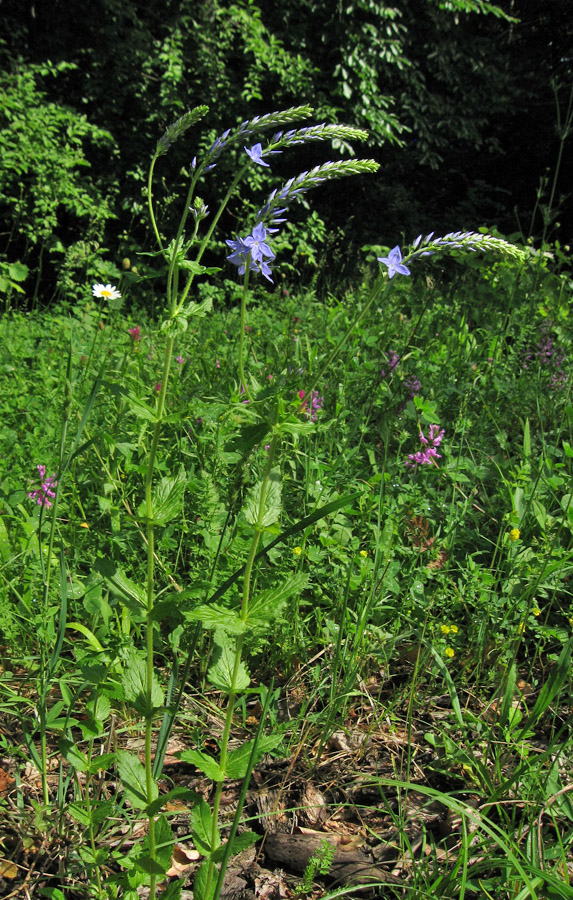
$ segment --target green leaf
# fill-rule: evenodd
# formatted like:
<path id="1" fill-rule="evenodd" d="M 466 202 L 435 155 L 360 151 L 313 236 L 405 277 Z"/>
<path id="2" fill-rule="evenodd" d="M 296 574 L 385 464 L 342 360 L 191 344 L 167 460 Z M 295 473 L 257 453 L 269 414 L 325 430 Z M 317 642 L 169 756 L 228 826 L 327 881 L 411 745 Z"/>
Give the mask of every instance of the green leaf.
<path id="1" fill-rule="evenodd" d="M 164 868 L 158 861 L 147 855 L 144 855 L 135 860 L 134 864 L 136 870 L 145 872 L 146 874 L 153 875 L 165 875 L 167 869 Z"/>
<path id="2" fill-rule="evenodd" d="M 176 879 L 178 880 L 171 881 L 165 890 L 161 894 L 161 900 L 181 900 L 182 890 L 185 884 L 185 879 Z"/>
<path id="3" fill-rule="evenodd" d="M 147 689 L 147 671 L 145 661 L 133 650 L 128 657 L 126 666 L 122 674 L 122 685 L 126 701 L 130 702 L 141 715 L 148 716 L 155 710 L 164 706 L 164 694 L 157 680 L 155 672 L 153 672 L 151 690 L 151 707 L 148 706 Z"/>
<path id="4" fill-rule="evenodd" d="M 231 855 L 235 855 L 247 849 L 261 839 L 261 835 L 248 831 L 236 835 L 233 839 L 232 844 Z M 225 854 L 227 848 L 225 843 L 211 856 L 215 862 L 220 862 Z"/>
<path id="5" fill-rule="evenodd" d="M 244 778 L 247 772 L 248 764 L 256 741 L 250 740 L 238 748 L 231 751 L 228 755 L 225 770 L 226 777 L 235 780 Z M 261 736 L 256 744 L 254 755 L 254 766 L 258 763 L 264 754 L 274 749 L 282 742 L 282 735 L 270 735 L 268 736 Z"/>
<path id="6" fill-rule="evenodd" d="M 186 750 L 178 753 L 177 755 L 180 760 L 190 763 L 200 769 L 207 777 L 216 782 L 221 782 L 225 779 L 225 774 L 216 760 L 207 754 L 197 750 Z"/>
<path id="7" fill-rule="evenodd" d="M 127 401 L 131 411 L 133 412 L 136 417 L 155 423 L 157 420 L 157 413 L 155 409 L 151 407 L 143 401 L 130 395 L 129 394 Z"/>
<path id="8" fill-rule="evenodd" d="M 214 640 L 215 648 L 213 656 L 213 663 L 208 671 L 208 677 L 212 686 L 224 693 L 239 692 L 246 690 L 251 682 L 245 665 L 241 660 L 233 684 L 233 673 L 235 665 L 236 653 L 234 643 L 222 629 L 217 629 L 214 634 Z"/>
<path id="9" fill-rule="evenodd" d="M 216 829 L 214 847 L 213 844 L 213 825 L 211 809 L 205 801 L 203 799 L 191 810 L 190 817 L 190 827 L 193 842 L 197 851 L 203 855 L 208 855 L 218 849 L 221 843 L 220 835 L 218 829 Z"/>
<path id="10" fill-rule="evenodd" d="M 160 815 L 155 822 L 155 841 L 156 851 L 155 856 L 156 860 L 161 866 L 164 874 L 170 867 L 174 844 L 174 840 L 172 830 L 167 818 L 165 815 Z"/>
<path id="11" fill-rule="evenodd" d="M 58 741 L 58 745 L 63 757 L 76 771 L 85 772 L 90 771 L 90 763 L 86 755 L 80 751 L 74 743 L 66 739 L 63 738 Z"/>
<path id="12" fill-rule="evenodd" d="M 124 788 L 125 794 L 127 799 L 135 809 L 143 809 L 147 807 L 148 803 L 145 772 L 144 767 L 138 757 L 124 750 L 118 750 L 116 756 L 119 776 Z M 152 799 L 155 800 L 158 794 L 157 782 L 153 781 L 152 793 L 153 795 Z"/>
<path id="13" fill-rule="evenodd" d="M 264 628 L 281 617 L 287 602 L 290 598 L 301 593 L 308 586 L 308 575 L 301 573 L 297 573 L 273 588 L 262 591 L 250 602 L 246 622 L 250 628 Z"/>
<path id="14" fill-rule="evenodd" d="M 212 604 L 208 605 L 200 605 L 192 610 L 184 611 L 184 616 L 187 621 L 201 621 L 203 628 L 207 630 L 213 630 L 220 628 L 230 634 L 239 634 L 244 633 L 246 627 L 237 612 L 217 604 Z"/>
<path id="15" fill-rule="evenodd" d="M 85 827 L 93 826 L 97 826 L 111 816 L 112 816 L 115 808 L 113 801 L 109 800 L 103 801 L 98 801 L 92 799 L 89 804 L 89 809 L 86 801 L 74 801 L 68 805 L 67 812 L 77 821 Z"/>
<path id="16" fill-rule="evenodd" d="M 265 529 L 280 519 L 282 505 L 281 500 L 281 490 L 280 473 L 279 469 L 272 469 L 264 500 L 264 509 L 261 510 L 262 491 L 264 482 L 259 481 L 250 492 L 245 505 L 245 518 L 249 524 Z"/>
<path id="17" fill-rule="evenodd" d="M 194 804 L 201 798 L 196 792 L 184 787 L 176 787 L 167 792 L 162 794 L 145 809 L 145 814 L 150 817 L 155 815 L 169 802 L 174 799 L 179 798 L 187 800 L 190 804 Z"/>
<path id="18" fill-rule="evenodd" d="M 145 591 L 133 582 L 120 570 L 115 565 L 112 561 L 104 559 L 98 559 L 94 564 L 94 568 L 103 576 L 112 592 L 130 608 L 139 611 L 147 606 L 147 597 Z"/>
<path id="19" fill-rule="evenodd" d="M 196 874 L 193 885 L 193 894 L 194 900 L 213 900 L 215 893 L 217 878 L 217 873 L 215 872 L 211 880 L 211 885 L 207 894 L 207 881 L 209 865 L 208 861 L 205 861 L 200 867 Z"/>
<path id="20" fill-rule="evenodd" d="M 187 481 L 185 473 L 182 468 L 176 478 L 162 478 L 155 489 L 152 503 L 153 515 L 153 520 L 156 525 L 163 526 L 173 519 L 181 515 L 183 504 L 183 497 Z"/>

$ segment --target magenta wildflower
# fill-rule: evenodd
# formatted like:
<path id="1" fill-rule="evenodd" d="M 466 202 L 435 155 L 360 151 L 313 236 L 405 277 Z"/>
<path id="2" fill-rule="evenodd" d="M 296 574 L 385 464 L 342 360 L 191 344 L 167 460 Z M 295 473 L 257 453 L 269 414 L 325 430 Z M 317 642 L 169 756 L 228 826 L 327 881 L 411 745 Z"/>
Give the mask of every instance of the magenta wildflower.
<path id="1" fill-rule="evenodd" d="M 441 454 L 437 453 L 437 449 L 441 443 L 445 433 L 444 429 L 439 430 L 439 425 L 431 424 L 427 439 L 422 431 L 419 432 L 419 439 L 424 448 L 414 454 L 409 454 L 405 464 L 408 467 L 412 467 L 415 471 L 419 465 L 432 464 L 435 459 L 441 458 Z"/>
<path id="2" fill-rule="evenodd" d="M 215 364 L 216 368 L 219 369 L 220 369 L 220 360 L 218 359 L 216 359 Z"/>
<path id="3" fill-rule="evenodd" d="M 46 466 L 38 464 L 36 467 L 40 477 L 40 486 L 27 494 L 28 498 L 36 501 L 37 505 L 48 508 L 52 506 L 52 502 L 56 495 L 53 489 L 57 487 L 58 482 L 55 478 L 55 474 L 45 478 Z"/>
<path id="4" fill-rule="evenodd" d="M 322 409 L 324 402 L 324 397 L 320 397 L 317 390 L 312 390 L 310 394 L 310 405 L 306 398 L 306 392 L 302 389 L 297 392 L 298 397 L 302 402 L 301 409 L 312 422 L 317 422 L 317 413 Z"/>
<path id="5" fill-rule="evenodd" d="M 160 382 L 159 382 L 155 384 L 155 390 L 156 392 L 160 392 L 162 387 L 162 383 Z"/>
<path id="6" fill-rule="evenodd" d="M 183 365 L 185 362 L 185 358 L 181 355 L 180 355 L 176 357 L 176 361 L 179 365 Z"/>
<path id="7" fill-rule="evenodd" d="M 140 341 L 141 334 L 140 333 L 140 329 L 137 325 L 132 328 L 128 329 L 128 333 L 129 333 L 134 343 Z"/>

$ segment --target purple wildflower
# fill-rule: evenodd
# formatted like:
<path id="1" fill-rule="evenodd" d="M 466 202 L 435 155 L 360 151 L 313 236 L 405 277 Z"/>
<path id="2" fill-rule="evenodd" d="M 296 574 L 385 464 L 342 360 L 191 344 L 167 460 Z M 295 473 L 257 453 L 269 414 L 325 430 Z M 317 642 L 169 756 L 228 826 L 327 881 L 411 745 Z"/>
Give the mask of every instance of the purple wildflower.
<path id="1" fill-rule="evenodd" d="M 302 389 L 297 392 L 297 394 L 302 403 L 301 409 L 312 422 L 316 422 L 318 417 L 317 414 L 322 408 L 324 404 L 324 397 L 320 397 L 317 390 L 312 390 L 310 394 L 310 406 L 306 396 L 306 392 Z"/>
<path id="2" fill-rule="evenodd" d="M 411 399 L 420 394 L 421 388 L 421 382 L 414 374 L 405 379 L 403 383 L 403 387 L 407 390 L 408 394 L 408 398 Z"/>
<path id="3" fill-rule="evenodd" d="M 128 329 L 128 334 L 129 333 L 132 339 L 133 343 L 135 343 L 139 341 L 141 336 L 139 326 L 135 325 L 132 329 Z"/>
<path id="4" fill-rule="evenodd" d="M 388 257 L 379 257 L 376 259 L 388 267 L 388 276 L 391 280 L 397 273 L 409 276 L 411 271 L 402 263 L 402 256 L 400 248 L 397 244 L 390 252 Z"/>
<path id="5" fill-rule="evenodd" d="M 176 361 L 179 365 L 183 365 L 185 362 L 184 356 L 180 355 L 176 357 Z"/>
<path id="6" fill-rule="evenodd" d="M 389 378 L 397 367 L 400 361 L 400 357 L 395 351 L 391 350 L 386 355 L 387 361 L 389 368 L 388 373 L 384 368 L 381 372 L 381 378 Z"/>
<path id="7" fill-rule="evenodd" d="M 38 464 L 36 467 L 40 477 L 40 486 L 27 494 L 28 498 L 36 501 L 37 505 L 48 508 L 52 506 L 52 502 L 56 495 L 53 489 L 57 487 L 58 482 L 55 478 L 55 474 L 45 478 L 46 466 Z"/>
<path id="8" fill-rule="evenodd" d="M 435 459 L 441 458 L 441 454 L 437 453 L 437 449 L 441 443 L 445 433 L 444 429 L 439 430 L 439 425 L 433 424 L 430 427 L 427 439 L 422 431 L 419 432 L 419 439 L 424 448 L 414 454 L 409 454 L 407 459 L 405 465 L 416 470 L 419 465 L 432 464 Z"/>

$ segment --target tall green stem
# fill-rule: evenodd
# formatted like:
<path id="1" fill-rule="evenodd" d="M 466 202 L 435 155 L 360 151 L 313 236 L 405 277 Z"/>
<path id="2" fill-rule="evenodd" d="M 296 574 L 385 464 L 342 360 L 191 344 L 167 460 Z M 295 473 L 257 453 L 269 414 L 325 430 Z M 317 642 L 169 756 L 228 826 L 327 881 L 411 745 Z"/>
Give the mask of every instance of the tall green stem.
<path id="1" fill-rule="evenodd" d="M 153 500 L 152 494 L 153 478 L 170 371 L 174 348 L 175 337 L 168 337 L 165 354 L 162 378 L 156 409 L 156 420 L 154 425 L 145 478 L 145 500 L 147 545 L 146 614 L 146 701 L 145 740 L 145 770 L 147 802 L 151 803 L 154 798 L 154 784 L 152 760 L 153 705 L 152 697 L 153 693 L 154 659 L 153 648 L 154 626 L 153 612 L 154 608 L 154 546 L 155 542 Z M 151 814 L 148 818 L 149 828 L 149 847 L 151 859 L 155 859 L 156 846 L 155 841 L 155 819 Z M 155 900 L 156 892 L 156 875 L 150 875 L 150 900 Z"/>
<path id="2" fill-rule="evenodd" d="M 251 591 L 253 567 L 260 541 L 262 536 L 264 515 L 274 459 L 279 439 L 278 433 L 272 439 L 262 480 L 257 518 L 254 528 L 254 533 L 245 569 L 240 617 L 244 622 L 247 618 Z M 237 691 L 236 687 L 241 664 L 243 644 L 243 635 L 239 634 L 236 639 L 234 664 L 231 679 L 231 688 L 228 694 L 225 721 L 220 743 L 220 758 L 219 763 L 223 772 L 226 765 L 229 739 L 232 725 Z M 214 847 L 217 839 L 219 811 L 224 782 L 217 782 L 212 812 L 212 824 L 211 847 Z M 209 862 L 204 896 L 209 897 L 213 876 L 215 864 L 210 857 Z"/>

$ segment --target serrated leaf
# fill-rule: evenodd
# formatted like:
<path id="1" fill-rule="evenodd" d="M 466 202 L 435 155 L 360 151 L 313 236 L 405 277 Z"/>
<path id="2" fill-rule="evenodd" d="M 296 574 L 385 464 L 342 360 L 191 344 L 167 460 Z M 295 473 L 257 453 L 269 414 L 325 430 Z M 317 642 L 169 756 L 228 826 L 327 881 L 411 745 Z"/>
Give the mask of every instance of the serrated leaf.
<path id="1" fill-rule="evenodd" d="M 155 860 L 150 856 L 144 855 L 135 860 L 134 865 L 135 869 L 150 875 L 165 875 L 166 871 L 160 863 Z"/>
<path id="2" fill-rule="evenodd" d="M 206 860 L 200 867 L 197 872 L 193 884 L 193 896 L 194 900 L 213 900 L 215 893 L 217 878 L 217 873 L 215 872 L 211 880 L 211 885 L 207 894 L 207 881 L 209 864 Z"/>
<path id="3" fill-rule="evenodd" d="M 200 799 L 200 795 L 190 789 L 183 787 L 176 787 L 167 792 L 162 794 L 145 809 L 145 814 L 150 817 L 155 815 L 168 803 L 175 799 L 187 800 L 190 804 L 194 804 Z"/>
<path id="4" fill-rule="evenodd" d="M 217 629 L 214 634 L 214 640 L 215 648 L 213 656 L 213 663 L 208 671 L 208 677 L 212 686 L 224 693 L 228 693 L 233 690 L 237 692 L 246 690 L 251 682 L 245 665 L 241 660 L 233 685 L 233 673 L 235 665 L 236 653 L 234 642 L 222 629 Z"/>
<path id="5" fill-rule="evenodd" d="M 118 750 L 116 754 L 119 777 L 123 785 L 126 797 L 133 807 L 137 809 L 144 809 L 148 804 L 145 771 L 144 767 L 138 757 L 124 750 Z M 156 799 L 158 795 L 157 783 L 153 781 L 152 791 L 153 795 L 152 800 Z"/>
<path id="6" fill-rule="evenodd" d="M 229 452 L 238 452 L 242 454 L 247 454 L 254 447 L 262 443 L 267 434 L 269 433 L 271 426 L 267 421 L 253 425 L 244 425 L 241 429 L 239 435 L 231 439 L 225 446 L 225 450 Z"/>
<path id="7" fill-rule="evenodd" d="M 261 839 L 261 835 L 249 831 L 234 835 L 232 846 L 231 855 L 236 855 L 247 849 Z M 220 862 L 224 856 L 226 851 L 226 844 L 224 844 L 211 856 L 215 862 Z"/>
<path id="8" fill-rule="evenodd" d="M 161 894 L 161 900 L 181 900 L 182 890 L 185 884 L 185 879 L 178 879 L 176 880 L 172 880 L 167 887 Z"/>
<path id="9" fill-rule="evenodd" d="M 104 559 L 98 559 L 94 564 L 94 568 L 103 576 L 111 591 L 129 607 L 138 611 L 147 606 L 147 599 L 145 591 L 133 582 L 120 570 L 115 565 L 112 561 Z"/>
<path id="10" fill-rule="evenodd" d="M 251 628 L 261 628 L 270 624 L 281 616 L 288 599 L 301 593 L 308 586 L 308 575 L 301 573 L 297 573 L 273 588 L 262 591 L 251 600 L 246 620 L 247 625 Z"/>
<path id="11" fill-rule="evenodd" d="M 288 419 L 281 423 L 280 432 L 288 433 L 297 436 L 306 436 L 316 431 L 316 425 L 311 422 L 302 422 L 292 419 Z"/>
<path id="12" fill-rule="evenodd" d="M 212 311 L 213 305 L 212 297 L 209 297 L 199 303 L 192 301 L 186 305 L 181 314 L 186 319 L 193 317 L 205 317 L 208 313 Z M 199 267 L 203 270 L 202 274 L 208 270 L 201 266 Z M 196 262 L 190 265 L 197 266 Z M 220 271 L 218 268 L 214 271 Z"/>
<path id="13" fill-rule="evenodd" d="M 165 815 L 160 815 L 155 822 L 155 842 L 156 850 L 155 857 L 157 862 L 161 865 L 162 871 L 165 874 L 170 867 L 174 844 L 174 840 L 172 830 L 167 818 Z"/>
<path id="14" fill-rule="evenodd" d="M 200 769 L 207 777 L 216 782 L 223 782 L 225 775 L 218 762 L 212 757 L 198 750 L 185 750 L 177 754 L 178 758 L 183 761 L 190 763 Z"/>
<path id="15" fill-rule="evenodd" d="M 235 780 L 242 779 L 246 776 L 248 764 L 255 744 L 254 739 L 245 743 L 241 746 L 231 751 L 228 755 L 225 770 L 226 777 Z M 282 736 L 278 735 L 271 735 L 267 736 L 261 736 L 258 741 L 254 753 L 254 762 L 255 766 L 259 762 L 263 755 L 278 746 L 282 740 Z"/>
<path id="16" fill-rule="evenodd" d="M 210 808 L 206 801 L 202 800 L 191 810 L 190 817 L 190 826 L 192 839 L 196 849 L 203 855 L 208 855 L 212 852 L 218 849 L 221 843 L 219 831 L 216 828 L 215 843 L 213 847 L 213 826 L 212 813 Z"/>
<path id="17" fill-rule="evenodd" d="M 264 501 L 264 509 L 260 510 L 263 481 L 258 482 L 249 493 L 245 506 L 245 517 L 247 522 L 260 528 L 266 528 L 280 519 L 281 509 L 281 488 L 280 473 L 279 469 L 273 469 L 270 476 Z"/>
<path id="18" fill-rule="evenodd" d="M 130 409 L 134 414 L 138 418 L 153 422 L 157 422 L 157 414 L 155 409 L 151 407 L 143 401 L 130 395 L 127 398 L 127 402 Z"/>
<path id="19" fill-rule="evenodd" d="M 187 481 L 185 473 L 182 469 L 176 478 L 162 478 L 155 489 L 152 503 L 153 513 L 153 520 L 156 525 L 163 526 L 173 519 L 180 515 L 182 510 L 184 493 Z"/>
<path id="20" fill-rule="evenodd" d="M 148 707 L 147 688 L 147 671 L 145 661 L 134 652 L 130 652 L 121 680 L 125 699 L 132 704 L 139 713 L 144 716 L 150 715 L 154 709 L 161 708 L 164 704 L 164 694 L 158 682 L 155 672 L 153 672 L 151 690 L 151 708 Z"/>
<path id="21" fill-rule="evenodd" d="M 74 743 L 66 739 L 63 738 L 58 741 L 58 745 L 63 757 L 76 771 L 85 772 L 90 771 L 90 763 L 86 755 L 80 751 Z"/>
<path id="22" fill-rule="evenodd" d="M 217 604 L 211 604 L 209 605 L 201 605 L 191 610 L 183 612 L 185 619 L 192 621 L 201 621 L 203 628 L 207 630 L 213 630 L 220 628 L 231 634 L 239 634 L 244 633 L 246 625 L 240 618 L 237 612 Z"/>

